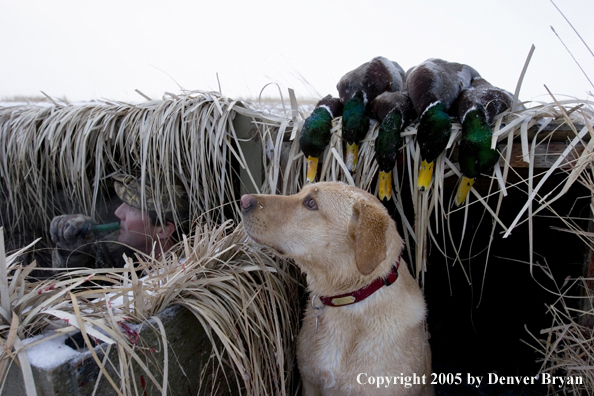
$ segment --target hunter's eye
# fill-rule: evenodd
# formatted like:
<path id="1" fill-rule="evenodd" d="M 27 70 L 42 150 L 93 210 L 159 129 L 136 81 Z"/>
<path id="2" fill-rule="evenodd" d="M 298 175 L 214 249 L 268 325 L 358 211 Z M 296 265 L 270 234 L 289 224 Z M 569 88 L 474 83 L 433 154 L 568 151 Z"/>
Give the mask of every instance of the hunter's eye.
<path id="1" fill-rule="evenodd" d="M 316 210 L 318 209 L 317 205 L 315 201 L 312 197 L 306 197 L 303 203 L 306 208 L 312 210 Z"/>

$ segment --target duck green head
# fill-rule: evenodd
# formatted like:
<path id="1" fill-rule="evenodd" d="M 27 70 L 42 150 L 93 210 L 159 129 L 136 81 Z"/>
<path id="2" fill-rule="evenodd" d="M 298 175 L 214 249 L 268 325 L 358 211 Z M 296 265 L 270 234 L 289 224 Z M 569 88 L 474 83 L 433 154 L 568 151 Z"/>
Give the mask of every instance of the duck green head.
<path id="1" fill-rule="evenodd" d="M 463 177 L 460 182 L 456 195 L 456 204 L 459 206 L 464 202 L 476 178 L 482 173 L 489 171 L 499 159 L 498 149 L 491 149 L 492 137 L 492 131 L 487 121 L 484 106 L 477 104 L 464 115 L 462 126 L 462 137 L 460 142 L 459 155 L 459 162 Z"/>
<path id="2" fill-rule="evenodd" d="M 301 131 L 299 142 L 300 148 L 307 156 L 319 157 L 330 141 L 332 124 L 332 114 L 324 107 L 317 107 L 305 121 Z"/>
<path id="3" fill-rule="evenodd" d="M 358 159 L 358 144 L 366 135 L 369 129 L 370 120 L 366 115 L 366 102 L 362 91 L 357 91 L 353 97 L 345 104 L 342 119 L 342 134 L 343 138 L 347 143 L 347 149 L 345 163 L 350 173 L 355 171 Z"/>
<path id="4" fill-rule="evenodd" d="M 417 182 L 419 190 L 423 191 L 427 190 L 431 182 L 434 166 L 434 161 L 445 149 L 450 138 L 452 125 L 450 117 L 447 113 L 444 105 L 440 102 L 435 102 L 424 111 L 420 118 L 417 133 L 417 141 L 419 145 L 422 162 L 419 171 L 418 181 Z"/>
<path id="5" fill-rule="evenodd" d="M 318 159 L 322 154 L 329 142 L 331 137 L 332 119 L 332 114 L 326 107 L 322 106 L 315 108 L 311 115 L 305 121 L 301 131 L 299 142 L 300 148 L 306 157 L 308 162 L 307 177 L 310 182 L 313 182 L 317 173 L 317 167 Z"/>
<path id="6" fill-rule="evenodd" d="M 369 117 L 366 116 L 366 101 L 362 91 L 357 91 L 354 96 L 345 103 L 342 119 L 342 136 L 349 144 L 356 143 L 362 140 L 366 135 L 369 129 L 369 123 L 370 125 Z"/>
<path id="7" fill-rule="evenodd" d="M 462 173 L 467 177 L 471 178 L 475 178 L 480 174 L 489 170 L 499 160 L 499 154 L 497 149 L 491 149 L 492 141 L 492 130 L 487 122 L 484 107 L 479 104 L 465 114 L 462 126 L 462 137 L 460 142 L 459 161 Z"/>
<path id="8" fill-rule="evenodd" d="M 429 162 L 433 162 L 445 149 L 449 140 L 451 133 L 452 122 L 450 117 L 447 113 L 444 105 L 440 102 L 436 102 L 424 111 L 420 118 L 417 133 L 417 138 L 420 148 L 421 157 Z"/>
<path id="9" fill-rule="evenodd" d="M 390 171 L 395 165 L 398 148 L 401 138 L 400 138 L 402 122 L 402 116 L 399 110 L 394 109 L 388 113 L 380 125 L 377 136 L 375 140 L 375 156 L 381 171 Z"/>
<path id="10" fill-rule="evenodd" d="M 380 172 L 378 179 L 378 195 L 380 200 L 390 200 L 392 193 L 392 170 L 395 166 L 398 149 L 401 138 L 400 138 L 402 123 L 402 115 L 400 111 L 393 109 L 386 116 L 380 125 L 378 133 L 375 142 L 375 156 L 379 166 Z"/>

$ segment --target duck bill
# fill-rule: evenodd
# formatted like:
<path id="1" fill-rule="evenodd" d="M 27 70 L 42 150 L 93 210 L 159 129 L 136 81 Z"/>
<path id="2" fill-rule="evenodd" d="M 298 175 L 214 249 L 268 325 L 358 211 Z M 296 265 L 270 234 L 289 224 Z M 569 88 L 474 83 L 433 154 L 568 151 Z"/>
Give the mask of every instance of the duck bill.
<path id="1" fill-rule="evenodd" d="M 380 171 L 378 181 L 378 196 L 381 201 L 385 200 L 388 201 L 391 199 L 392 193 L 392 171 L 386 172 Z"/>
<path id="2" fill-rule="evenodd" d="M 358 160 L 358 154 L 359 148 L 357 144 L 356 143 L 350 144 L 347 143 L 346 155 L 346 159 L 345 163 L 349 172 L 353 173 L 355 172 Z"/>
<path id="3" fill-rule="evenodd" d="M 456 197 L 456 202 L 457 206 L 459 206 L 463 203 L 465 202 L 467 196 L 475 181 L 475 179 L 474 178 L 470 178 L 463 176 L 457 190 Z"/>
<path id="4" fill-rule="evenodd" d="M 429 163 L 425 160 L 423 160 L 420 167 L 419 171 L 418 180 L 417 184 L 420 191 L 424 191 L 428 190 L 431 183 L 433 172 L 434 166 L 434 162 Z"/>
<path id="5" fill-rule="evenodd" d="M 318 158 L 309 156 L 307 160 L 307 178 L 310 183 L 313 183 L 315 179 L 317 174 L 318 162 Z"/>

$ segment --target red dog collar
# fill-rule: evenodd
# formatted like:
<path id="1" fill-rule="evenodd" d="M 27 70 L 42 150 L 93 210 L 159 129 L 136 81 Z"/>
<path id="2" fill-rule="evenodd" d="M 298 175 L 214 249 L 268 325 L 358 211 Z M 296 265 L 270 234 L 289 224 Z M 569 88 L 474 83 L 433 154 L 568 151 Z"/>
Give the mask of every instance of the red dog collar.
<path id="1" fill-rule="evenodd" d="M 398 276 L 398 271 L 400 260 L 400 256 L 392 268 L 386 279 L 380 277 L 376 279 L 369 285 L 353 292 L 329 297 L 318 297 L 325 306 L 337 307 L 354 304 L 365 299 L 384 286 L 389 286 L 397 280 Z"/>

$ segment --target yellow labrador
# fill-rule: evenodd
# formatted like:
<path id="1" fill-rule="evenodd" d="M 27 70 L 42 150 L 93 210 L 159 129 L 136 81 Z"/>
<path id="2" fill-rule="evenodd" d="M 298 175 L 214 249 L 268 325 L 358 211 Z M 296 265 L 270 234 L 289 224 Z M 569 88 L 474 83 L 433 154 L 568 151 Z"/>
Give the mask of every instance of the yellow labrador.
<path id="1" fill-rule="evenodd" d="M 431 355 L 425 328 L 426 308 L 423 295 L 401 256 L 404 244 L 398 233 L 394 222 L 380 202 L 373 196 L 362 190 L 342 183 L 318 183 L 305 186 L 300 193 L 290 196 L 256 195 L 244 195 L 241 199 L 244 227 L 252 239 L 258 243 L 275 249 L 279 254 L 293 259 L 307 275 L 308 288 L 311 295 L 298 339 L 298 362 L 303 384 L 303 395 L 432 395 L 431 376 Z"/>

